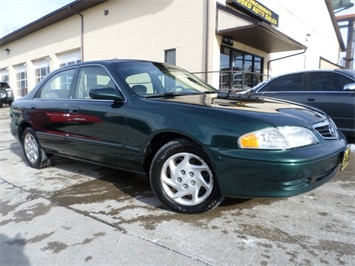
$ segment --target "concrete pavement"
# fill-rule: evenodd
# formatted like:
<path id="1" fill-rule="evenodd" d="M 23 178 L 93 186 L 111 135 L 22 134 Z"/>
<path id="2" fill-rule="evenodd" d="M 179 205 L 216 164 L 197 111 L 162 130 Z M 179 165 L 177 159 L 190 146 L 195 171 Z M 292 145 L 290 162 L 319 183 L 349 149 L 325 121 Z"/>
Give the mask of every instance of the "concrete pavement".
<path id="1" fill-rule="evenodd" d="M 8 108 L 1 108 L 0 116 L 0 265 L 284 265 L 354 265 L 355 257 L 355 149 L 352 150 L 350 163 L 346 169 L 326 184 L 315 190 L 295 197 L 279 199 L 253 199 L 249 200 L 227 199 L 216 209 L 206 214 L 194 215 L 184 215 L 171 212 L 159 203 L 151 192 L 147 178 L 93 165 L 56 157 L 52 166 L 39 170 L 33 169 L 25 164 L 20 144 L 11 135 L 9 131 Z"/>

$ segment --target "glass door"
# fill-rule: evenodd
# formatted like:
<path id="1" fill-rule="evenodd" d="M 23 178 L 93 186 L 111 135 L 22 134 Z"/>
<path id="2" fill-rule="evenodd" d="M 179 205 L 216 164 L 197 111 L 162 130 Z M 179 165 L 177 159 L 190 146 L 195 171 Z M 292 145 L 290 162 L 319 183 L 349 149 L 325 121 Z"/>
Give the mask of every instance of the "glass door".
<path id="1" fill-rule="evenodd" d="M 239 91 L 248 89 L 254 86 L 259 83 L 262 79 L 263 62 L 263 58 L 253 55 L 243 51 L 224 46 L 221 46 L 220 63 L 220 90 L 226 92 L 235 93 Z"/>

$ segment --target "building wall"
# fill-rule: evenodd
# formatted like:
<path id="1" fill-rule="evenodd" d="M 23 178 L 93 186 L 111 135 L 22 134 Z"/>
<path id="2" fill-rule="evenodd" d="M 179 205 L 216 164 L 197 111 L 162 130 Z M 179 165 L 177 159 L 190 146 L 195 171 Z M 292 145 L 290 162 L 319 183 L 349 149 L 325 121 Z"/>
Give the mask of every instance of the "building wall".
<path id="1" fill-rule="evenodd" d="M 164 51 L 170 49 L 176 49 L 176 64 L 192 72 L 212 72 L 208 74 L 198 74 L 217 88 L 219 81 L 221 36 L 215 35 L 216 25 L 216 3 L 225 4 L 224 0 L 195 0 L 191 1 L 183 0 L 145 1 L 143 5 L 141 0 L 111 0 L 82 12 L 84 20 L 83 47 L 83 61 L 101 59 L 128 58 L 164 61 Z M 304 54 L 270 63 L 270 74 L 274 75 L 300 69 L 319 68 L 320 57 L 335 64 L 339 63 L 339 45 L 324 0 L 258 0 L 279 15 L 280 19 L 278 30 L 308 47 Z M 24 68 L 28 75 L 28 88 L 32 89 L 36 85 L 35 70 L 38 65 L 48 64 L 51 71 L 58 68 L 65 61 L 72 61 L 72 57 L 81 60 L 81 19 L 78 14 L 4 46 L 0 48 L 0 76 L 8 75 L 10 84 L 18 98 L 21 94 L 16 87 L 16 72 Z M 297 51 L 269 54 L 260 50 L 244 45 L 235 41 L 233 47 L 264 58 L 264 73 L 268 72 L 267 61 L 301 52 Z M 4 48 L 10 48 L 10 54 L 5 54 Z M 306 40 L 306 35 L 310 33 L 310 39 Z M 109 11 L 106 16 L 104 10 Z"/>
<path id="2" fill-rule="evenodd" d="M 36 32 L 10 44 L 6 45 L 10 50 L 10 54 L 7 55 L 4 51 L 5 47 L 1 47 L 0 74 L 8 74 L 9 84 L 13 89 L 16 97 L 20 96 L 20 93 L 17 87 L 16 74 L 20 69 L 25 69 L 27 72 L 28 81 L 27 79 L 28 90 L 32 88 L 36 85 L 35 76 L 35 66 L 38 61 L 47 62 L 47 63 L 51 70 L 59 68 L 60 62 L 60 55 L 75 50 L 79 51 L 80 47 L 80 27 L 73 26 L 79 23 L 79 17 L 72 17 Z"/>
<path id="3" fill-rule="evenodd" d="M 324 0 L 300 0 L 296 1 L 292 0 L 259 0 L 259 2 L 267 6 L 279 15 L 280 19 L 278 29 L 292 38 L 308 47 L 306 52 L 301 55 L 278 61 L 271 63 L 270 75 L 276 75 L 287 72 L 306 69 L 316 69 L 320 68 L 320 58 L 322 57 L 335 64 L 339 64 L 339 57 L 340 49 L 338 40 L 327 8 Z M 296 50 L 291 52 L 276 53 L 269 55 L 271 60 L 293 54 L 297 53 Z"/>
<path id="4" fill-rule="evenodd" d="M 188 69 L 192 71 L 198 71 L 205 62 L 204 59 L 205 39 L 204 26 L 205 23 L 204 16 L 206 1 L 185 1 L 181 0 L 175 1 L 170 0 L 162 1 L 152 1 L 148 4 L 144 4 L 144 9 L 140 0 L 123 0 L 121 1 L 109 1 L 95 8 L 88 10 L 84 13 L 85 25 L 85 60 L 119 58 L 128 58 L 164 61 L 164 50 L 172 49 L 176 49 L 177 57 L 177 65 Z M 109 11 L 108 15 L 104 16 L 104 9 Z"/>

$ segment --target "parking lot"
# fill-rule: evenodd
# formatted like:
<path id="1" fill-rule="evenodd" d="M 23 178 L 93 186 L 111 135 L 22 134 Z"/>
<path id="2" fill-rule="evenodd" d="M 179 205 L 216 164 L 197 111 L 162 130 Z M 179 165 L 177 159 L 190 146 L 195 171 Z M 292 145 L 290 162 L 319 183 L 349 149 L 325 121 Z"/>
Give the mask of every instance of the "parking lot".
<path id="1" fill-rule="evenodd" d="M 308 193 L 290 198 L 274 199 L 227 199 L 216 209 L 206 214 L 192 215 L 177 214 L 166 209 L 154 196 L 150 188 L 148 178 L 85 163 L 72 161 L 64 158 L 56 157 L 52 166 L 39 170 L 33 169 L 26 165 L 20 144 L 11 136 L 9 129 L 9 107 L 0 108 L 0 265 L 266 265 L 355 265 L 355 149 L 353 144 L 350 161 L 346 169 L 326 184 Z"/>

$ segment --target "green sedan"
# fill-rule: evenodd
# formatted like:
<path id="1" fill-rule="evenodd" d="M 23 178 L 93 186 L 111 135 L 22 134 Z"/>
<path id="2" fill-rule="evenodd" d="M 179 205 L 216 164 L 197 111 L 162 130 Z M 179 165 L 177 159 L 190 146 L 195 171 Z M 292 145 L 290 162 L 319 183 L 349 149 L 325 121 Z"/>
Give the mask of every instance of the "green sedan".
<path id="1" fill-rule="evenodd" d="M 322 111 L 290 102 L 248 95 L 230 95 L 219 91 L 183 69 L 167 64 L 136 60 L 111 60 L 86 62 L 59 69 L 51 73 L 24 97 L 15 101 L 11 108 L 11 133 L 21 142 L 27 163 L 32 167 L 40 168 L 50 165 L 53 154 L 146 175 L 150 178 L 151 187 L 157 198 L 170 209 L 182 213 L 202 213 L 217 207 L 224 197 L 288 197 L 309 191 L 323 184 L 346 166 L 350 152 L 346 141 L 331 119 Z"/>

